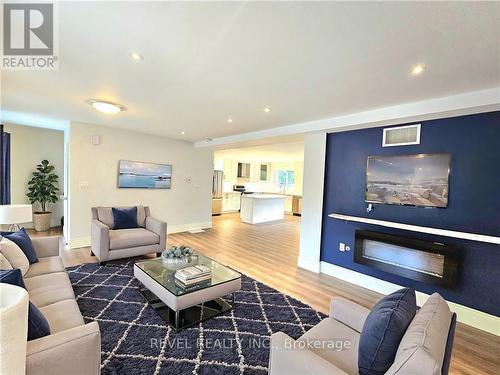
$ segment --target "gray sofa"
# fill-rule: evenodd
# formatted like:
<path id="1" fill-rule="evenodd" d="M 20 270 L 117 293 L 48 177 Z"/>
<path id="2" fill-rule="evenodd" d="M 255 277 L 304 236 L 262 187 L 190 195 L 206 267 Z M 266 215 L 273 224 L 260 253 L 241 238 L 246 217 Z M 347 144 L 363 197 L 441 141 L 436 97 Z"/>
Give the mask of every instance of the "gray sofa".
<path id="1" fill-rule="evenodd" d="M 269 374 L 274 375 L 312 374 L 317 375 L 327 374 L 332 375 L 358 375 L 358 347 L 361 330 L 370 310 L 343 298 L 337 297 L 332 299 L 329 317 L 323 320 L 304 334 L 298 340 L 294 340 L 282 332 L 276 333 L 271 336 L 271 350 L 269 364 Z M 386 373 L 390 375 L 443 375 L 448 373 L 451 356 L 456 320 L 456 315 L 451 312 L 446 302 L 439 294 L 434 293 L 418 311 L 405 333 L 399 345 L 394 362 Z"/>
<path id="2" fill-rule="evenodd" d="M 99 327 L 97 321 L 85 324 L 74 295 L 71 283 L 59 254 L 61 238 L 57 237 L 47 237 L 31 238 L 39 261 L 30 265 L 29 269 L 23 278 L 29 295 L 29 300 L 38 307 L 49 323 L 51 334 L 47 336 L 27 342 L 26 365 L 26 374 L 31 375 L 60 374 L 100 374 L 101 344 Z"/>
<path id="3" fill-rule="evenodd" d="M 166 223 L 152 217 L 150 213 L 149 207 L 141 206 L 137 206 L 137 221 L 140 228 L 114 230 L 112 207 L 92 207 L 92 213 L 91 236 L 91 251 L 99 260 L 103 265 L 107 261 L 144 255 L 150 253 L 155 253 L 159 254 L 166 249 L 167 229 Z"/>

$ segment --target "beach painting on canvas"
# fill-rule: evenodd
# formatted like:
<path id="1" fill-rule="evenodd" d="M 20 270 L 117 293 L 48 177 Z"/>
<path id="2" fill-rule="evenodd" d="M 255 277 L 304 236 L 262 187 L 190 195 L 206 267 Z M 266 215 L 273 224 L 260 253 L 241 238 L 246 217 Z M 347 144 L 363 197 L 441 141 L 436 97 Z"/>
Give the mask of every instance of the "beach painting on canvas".
<path id="1" fill-rule="evenodd" d="M 172 165 L 140 162 L 124 160 L 120 160 L 119 165 L 118 188 L 138 188 L 161 189 L 171 189 Z"/>

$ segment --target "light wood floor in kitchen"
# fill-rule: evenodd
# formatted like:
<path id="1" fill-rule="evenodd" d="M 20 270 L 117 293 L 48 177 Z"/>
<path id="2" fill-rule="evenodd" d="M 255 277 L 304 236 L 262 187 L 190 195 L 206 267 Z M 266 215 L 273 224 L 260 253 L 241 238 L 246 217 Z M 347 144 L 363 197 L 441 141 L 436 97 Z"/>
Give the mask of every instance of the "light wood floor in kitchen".
<path id="1" fill-rule="evenodd" d="M 213 218 L 213 228 L 198 234 L 183 233 L 168 235 L 168 245 L 183 244 L 192 246 L 201 253 L 210 257 L 298 299 L 324 313 L 328 313 L 330 297 L 337 295 L 345 297 L 370 308 L 380 296 L 376 293 L 329 276 L 309 272 L 297 267 L 297 261 L 299 249 L 300 218 L 288 215 L 283 222 L 251 225 L 241 223 L 237 214 L 226 214 Z M 457 329 L 450 373 L 455 375 L 464 374 L 500 374 L 500 338 L 460 323 Z M 89 253 L 89 248 L 64 251 L 63 258 L 67 266 L 96 261 Z M 60 234 L 60 230 L 51 230 L 50 235 Z"/>

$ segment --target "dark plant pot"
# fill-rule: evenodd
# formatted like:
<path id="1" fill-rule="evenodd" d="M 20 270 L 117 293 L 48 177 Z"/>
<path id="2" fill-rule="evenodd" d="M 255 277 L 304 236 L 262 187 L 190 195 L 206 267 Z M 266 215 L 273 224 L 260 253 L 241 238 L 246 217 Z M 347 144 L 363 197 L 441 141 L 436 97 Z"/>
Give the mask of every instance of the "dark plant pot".
<path id="1" fill-rule="evenodd" d="M 34 212 L 33 215 L 34 227 L 36 232 L 48 231 L 50 228 L 50 224 L 51 212 Z"/>

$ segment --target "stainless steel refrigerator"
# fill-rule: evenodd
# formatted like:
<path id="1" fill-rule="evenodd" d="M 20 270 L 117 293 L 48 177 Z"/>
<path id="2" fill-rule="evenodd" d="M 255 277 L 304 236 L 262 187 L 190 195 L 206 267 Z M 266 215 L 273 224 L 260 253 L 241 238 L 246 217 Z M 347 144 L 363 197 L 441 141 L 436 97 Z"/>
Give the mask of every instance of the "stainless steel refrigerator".
<path id="1" fill-rule="evenodd" d="M 223 183 L 223 171 L 218 170 L 214 170 L 213 180 L 212 197 L 212 215 L 220 215 L 222 212 L 222 205 Z"/>

